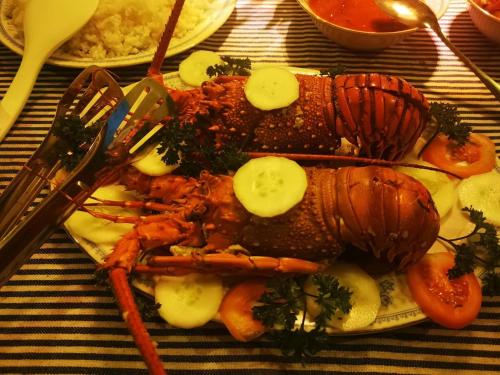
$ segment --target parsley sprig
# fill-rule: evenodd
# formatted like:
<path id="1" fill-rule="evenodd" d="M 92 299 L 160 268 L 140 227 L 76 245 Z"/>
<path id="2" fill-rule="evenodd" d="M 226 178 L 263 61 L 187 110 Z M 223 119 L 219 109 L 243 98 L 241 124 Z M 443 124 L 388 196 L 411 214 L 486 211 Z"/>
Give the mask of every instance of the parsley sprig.
<path id="1" fill-rule="evenodd" d="M 316 274 L 311 277 L 312 284 L 316 287 L 317 293 L 313 295 L 305 291 L 306 276 L 294 277 L 274 278 L 269 281 L 267 292 L 262 295 L 257 304 L 253 309 L 254 318 L 260 320 L 266 327 L 273 328 L 272 332 L 268 335 L 269 339 L 277 343 L 284 355 L 301 358 L 313 355 L 322 350 L 331 338 L 326 332 L 327 321 L 338 312 L 348 313 L 351 308 L 350 297 L 352 292 L 340 285 L 338 281 L 334 276 L 325 274 Z M 310 297 L 319 307 L 320 312 L 314 320 L 314 328 L 308 331 L 305 326 L 305 321 L 308 311 L 306 298 Z M 296 325 L 299 318 L 301 323 Z"/>
<path id="2" fill-rule="evenodd" d="M 80 117 L 75 115 L 73 115 L 66 118 L 56 119 L 51 130 L 53 134 L 61 138 L 64 142 L 64 146 L 60 147 L 57 151 L 58 158 L 60 159 L 63 167 L 68 170 L 73 170 L 87 152 L 90 146 L 98 133 L 100 128 L 99 124 L 94 124 L 91 126 L 85 126 Z"/>
<path id="3" fill-rule="evenodd" d="M 227 144 L 222 147 L 218 147 L 216 143 L 215 134 L 208 130 L 208 124 L 201 121 L 191 124 L 182 124 L 175 118 L 164 123 L 164 126 L 155 134 L 155 140 L 160 142 L 158 150 L 159 155 L 165 153 L 162 159 L 166 164 L 179 164 L 178 173 L 197 177 L 201 171 L 205 169 L 215 173 L 223 173 L 236 170 L 249 160 L 248 155 L 242 152 L 241 149 L 232 144 Z"/>
<path id="4" fill-rule="evenodd" d="M 430 105 L 430 115 L 435 121 L 436 126 L 432 135 L 419 153 L 419 157 L 439 133 L 442 133 L 447 136 L 449 140 L 453 141 L 457 146 L 461 146 L 468 142 L 469 136 L 472 131 L 472 127 L 462 123 L 461 118 L 458 112 L 457 106 L 439 102 L 432 102 Z"/>
<path id="5" fill-rule="evenodd" d="M 344 74 L 346 72 L 346 68 L 345 66 L 341 64 L 337 64 L 336 66 L 331 68 L 325 69 L 321 69 L 320 71 L 320 75 L 323 76 L 327 76 L 333 78 L 334 78 L 338 75 Z"/>
<path id="6" fill-rule="evenodd" d="M 251 60 L 248 58 L 233 58 L 229 56 L 220 56 L 223 63 L 214 65 L 207 68 L 207 75 L 210 77 L 222 75 L 237 75 L 246 76 L 250 75 L 251 67 Z"/>
<path id="7" fill-rule="evenodd" d="M 455 266 L 447 272 L 450 279 L 457 278 L 473 271 L 476 265 L 480 265 L 485 268 L 485 272 L 482 276 L 483 288 L 483 293 L 487 295 L 495 295 L 500 293 L 500 275 L 495 269 L 500 266 L 500 245 L 495 226 L 487 221 L 483 213 L 470 207 L 462 210 L 467 212 L 471 221 L 475 226 L 473 230 L 468 235 L 452 239 L 438 237 L 452 246 L 456 253 L 455 260 Z M 461 242 L 466 239 L 468 242 Z"/>

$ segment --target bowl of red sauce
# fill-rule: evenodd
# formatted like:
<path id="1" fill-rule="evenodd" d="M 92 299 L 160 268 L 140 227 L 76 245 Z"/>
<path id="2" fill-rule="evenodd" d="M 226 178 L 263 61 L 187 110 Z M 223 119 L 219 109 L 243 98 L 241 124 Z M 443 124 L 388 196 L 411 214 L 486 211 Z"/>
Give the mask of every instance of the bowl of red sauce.
<path id="1" fill-rule="evenodd" d="M 385 13 L 376 5 L 374 0 L 296 0 L 311 17 L 316 26 L 326 37 L 347 48 L 358 50 L 380 50 L 400 42 L 418 29 L 410 28 Z M 424 0 L 435 12 L 438 19 L 445 13 L 448 5 L 448 0 Z"/>
<path id="2" fill-rule="evenodd" d="M 468 11 L 472 21 L 478 30 L 493 42 L 500 44 L 500 0 L 468 0 Z"/>

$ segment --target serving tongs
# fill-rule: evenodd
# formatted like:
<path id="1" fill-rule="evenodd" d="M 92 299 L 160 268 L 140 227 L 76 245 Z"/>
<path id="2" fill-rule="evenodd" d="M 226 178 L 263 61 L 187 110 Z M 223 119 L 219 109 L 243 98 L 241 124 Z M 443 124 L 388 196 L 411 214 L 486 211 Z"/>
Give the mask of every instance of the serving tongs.
<path id="1" fill-rule="evenodd" d="M 55 186 L 43 200 L 18 223 L 40 191 L 61 167 L 58 155 L 57 148 L 66 146 L 64 140 L 50 132 L 46 139 L 0 198 L 0 234 L 0 286 L 4 284 L 24 263 L 74 211 L 80 208 L 105 179 L 112 176 L 113 167 L 108 165 L 109 155 L 118 150 L 123 150 L 133 156 L 128 148 L 134 148 L 135 152 L 142 148 L 134 143 L 142 142 L 142 134 L 154 128 L 158 121 L 170 113 L 169 98 L 167 91 L 161 84 L 151 78 L 145 78 L 137 84 L 124 96 L 120 87 L 109 73 L 100 68 L 92 67 L 82 72 L 69 87 L 59 104 L 56 114 L 56 120 L 67 118 L 72 115 L 78 115 L 84 123 L 101 124 L 99 131 L 84 157 L 60 185 Z M 135 133 L 138 123 L 143 123 L 142 132 Z"/>
<path id="2" fill-rule="evenodd" d="M 10 277 L 32 253 L 66 218 L 80 198 L 76 196 L 73 204 L 67 197 L 77 195 L 82 189 L 77 186 L 79 181 L 88 179 L 90 172 L 98 169 L 98 163 L 102 163 L 96 157 L 101 147 L 104 136 L 106 119 L 123 95 L 121 88 L 111 75 L 102 68 L 93 66 L 84 70 L 70 85 L 59 102 L 53 123 L 49 133 L 37 150 L 12 181 L 0 197 L 0 286 Z M 60 154 L 70 152 L 68 142 L 54 134 L 54 123 L 76 116 L 79 117 L 85 126 L 102 126 L 98 134 L 85 156 L 67 177 L 60 187 L 52 189 L 48 194 L 31 212 L 27 213 L 36 198 L 61 167 Z"/>
<path id="3" fill-rule="evenodd" d="M 42 143 L 5 190 L 0 197 L 0 238 L 4 237 L 13 227 L 32 203 L 48 180 L 53 178 L 57 170 L 61 168 L 59 154 L 68 151 L 68 144 L 53 132 L 55 123 L 77 115 L 85 126 L 104 119 L 109 110 L 123 95 L 120 87 L 107 71 L 94 66 L 82 71 L 70 85 L 59 102 L 53 123 L 49 133 Z"/>

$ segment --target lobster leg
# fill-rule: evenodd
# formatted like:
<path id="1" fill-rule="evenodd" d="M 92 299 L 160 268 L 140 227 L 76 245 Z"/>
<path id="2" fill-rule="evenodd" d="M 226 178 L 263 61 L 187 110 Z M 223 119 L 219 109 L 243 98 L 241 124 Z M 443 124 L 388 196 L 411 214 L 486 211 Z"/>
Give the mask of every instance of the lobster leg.
<path id="1" fill-rule="evenodd" d="M 128 272 L 123 268 L 114 268 L 109 271 L 109 278 L 122 313 L 125 322 L 134 339 L 135 343 L 142 355 L 151 375 L 156 375 L 167 374 L 156 350 L 156 346 L 153 342 L 145 327 L 135 303 L 133 295 L 128 282 Z"/>
<path id="2" fill-rule="evenodd" d="M 238 255 L 227 253 L 218 253 L 201 255 L 193 253 L 191 256 L 153 256 L 148 259 L 148 266 L 144 267 L 136 267 L 135 272 L 141 272 L 152 273 L 155 269 L 165 273 L 171 272 L 175 274 L 178 268 L 199 272 L 215 270 L 222 271 L 220 270 L 237 271 L 242 270 L 267 272 L 271 274 L 276 273 L 299 273 L 308 274 L 315 273 L 322 269 L 323 265 L 317 263 L 296 258 L 275 258 L 263 256 L 254 256 Z"/>

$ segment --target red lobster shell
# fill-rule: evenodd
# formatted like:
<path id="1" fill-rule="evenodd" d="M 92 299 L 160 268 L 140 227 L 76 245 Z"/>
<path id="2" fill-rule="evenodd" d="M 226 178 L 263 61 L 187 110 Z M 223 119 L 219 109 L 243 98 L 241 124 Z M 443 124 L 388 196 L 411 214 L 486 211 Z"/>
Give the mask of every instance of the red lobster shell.
<path id="1" fill-rule="evenodd" d="M 121 181 L 153 198 L 161 198 L 175 216 L 185 218 L 186 224 L 180 225 L 167 216 L 165 220 L 136 225 L 135 238 L 147 244 L 168 245 L 181 242 L 189 245 L 198 246 L 205 243 L 205 249 L 224 249 L 233 244 L 240 244 L 254 255 L 263 255 L 277 257 L 294 257 L 311 260 L 335 258 L 344 251 L 348 244 L 366 251 L 398 268 L 403 268 L 419 260 L 435 241 L 439 230 L 439 218 L 430 195 L 423 185 L 412 178 L 388 168 L 369 166 L 365 167 L 347 167 L 338 169 L 316 168 L 306 168 L 308 179 L 308 188 L 302 201 L 286 213 L 273 218 L 262 218 L 249 214 L 236 199 L 232 187 L 232 178 L 228 176 L 219 176 L 203 173 L 199 180 L 170 175 L 149 179 L 149 183 L 137 184 L 142 175 L 133 172 L 124 176 Z M 172 237 L 172 229 L 179 233 Z M 186 226 L 187 222 L 199 227 Z M 177 206 L 182 201 L 182 207 Z"/>
<path id="2" fill-rule="evenodd" d="M 201 116 L 211 124 L 221 144 L 232 142 L 242 145 L 245 150 L 252 151 L 333 154 L 340 146 L 342 137 L 358 148 L 361 156 L 391 160 L 401 159 L 412 148 L 429 120 L 429 104 L 421 92 L 404 80 L 398 77 L 373 73 L 369 74 L 339 75 L 333 79 L 326 76 L 296 75 L 300 85 L 300 96 L 293 104 L 285 108 L 268 111 L 258 110 L 245 99 L 244 88 L 247 77 L 235 76 L 221 76 L 204 83 L 201 88 L 181 93 L 177 92 L 177 100 L 180 110 L 180 117 L 189 121 L 196 115 Z"/>

